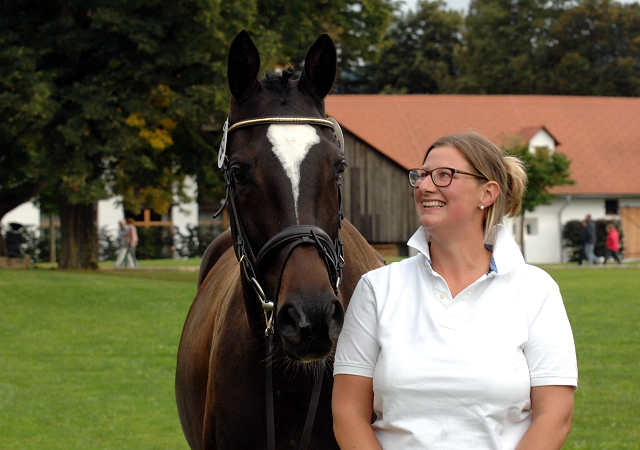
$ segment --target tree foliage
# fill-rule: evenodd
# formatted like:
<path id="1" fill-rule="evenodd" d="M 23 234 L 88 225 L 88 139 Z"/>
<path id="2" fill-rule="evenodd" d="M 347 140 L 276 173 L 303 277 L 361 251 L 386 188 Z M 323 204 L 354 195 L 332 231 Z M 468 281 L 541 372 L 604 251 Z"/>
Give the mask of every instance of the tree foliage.
<path id="1" fill-rule="evenodd" d="M 458 91 L 467 93 L 484 94 L 531 94 L 537 92 L 539 75 L 543 65 L 549 40 L 549 28 L 556 19 L 560 11 L 558 2 L 542 0 L 472 0 L 466 20 L 465 46 L 457 60 L 463 74 L 458 81 Z"/>
<path id="2" fill-rule="evenodd" d="M 570 161 L 564 154 L 557 152 L 551 152 L 546 147 L 530 150 L 528 144 L 524 143 L 520 140 L 516 140 L 504 150 L 508 153 L 517 156 L 524 162 L 528 178 L 527 189 L 523 199 L 522 209 L 525 211 L 533 212 L 536 207 L 541 205 L 550 204 L 554 196 L 548 189 L 556 186 L 571 185 L 575 183 L 570 177 Z"/>
<path id="3" fill-rule="evenodd" d="M 187 200 L 183 182 L 188 175 L 196 177 L 201 198 L 212 199 L 224 192 L 216 168 L 215 132 L 226 117 L 229 100 L 226 78 L 226 55 L 229 41 L 243 28 L 250 30 L 262 50 L 264 67 L 299 61 L 309 42 L 324 30 L 331 33 L 339 45 L 344 66 L 371 59 L 390 19 L 390 0 L 283 2 L 267 0 L 242 0 L 231 2 L 216 0 L 54 0 L 42 3 L 34 0 L 23 0 L 0 5 L 0 144 L 3 148 L 0 164 L 0 216 L 13 208 L 3 200 L 16 197 L 17 190 L 23 193 L 18 205 L 47 188 L 40 204 L 58 209 L 65 233 L 61 251 L 61 267 L 95 267 L 97 232 L 93 226 L 96 201 L 120 194 L 125 208 L 135 212 L 146 206 L 164 214 L 176 200 Z"/>
<path id="4" fill-rule="evenodd" d="M 607 0 L 585 0 L 576 6 L 564 11 L 550 29 L 550 46 L 547 59 L 548 79 L 544 90 L 550 94 L 613 96 L 640 96 L 640 7 L 638 3 L 625 5 Z"/>
<path id="5" fill-rule="evenodd" d="M 440 1 L 418 1 L 416 12 L 398 16 L 386 36 L 379 63 L 370 65 L 363 73 L 361 91 L 374 92 L 501 94 L 640 96 L 640 7 L 638 3 L 622 4 L 609 0 L 471 0 L 466 16 L 460 21 L 455 11 L 446 11 Z"/>
<path id="6" fill-rule="evenodd" d="M 462 23 L 462 17 L 458 12 L 444 10 L 445 3 L 440 0 L 429 2 L 420 0 L 416 13 L 411 12 L 401 15 L 390 29 L 385 38 L 387 45 L 381 52 L 379 63 L 369 71 L 367 91 L 373 93 L 385 92 L 422 93 L 437 93 L 450 90 L 455 77 L 454 54 L 462 45 L 460 30 Z"/>

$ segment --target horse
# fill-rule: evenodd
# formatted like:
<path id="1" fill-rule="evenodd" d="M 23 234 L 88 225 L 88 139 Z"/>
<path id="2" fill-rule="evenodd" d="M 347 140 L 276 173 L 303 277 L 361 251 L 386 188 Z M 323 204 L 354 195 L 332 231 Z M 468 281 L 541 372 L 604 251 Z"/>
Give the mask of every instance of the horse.
<path id="1" fill-rule="evenodd" d="M 230 215 L 231 226 L 208 246 L 199 269 L 197 294 L 187 315 L 179 345 L 175 383 L 178 412 L 185 437 L 192 449 L 337 449 L 331 416 L 332 357 L 349 300 L 362 274 L 385 263 L 383 259 L 342 215 L 341 176 L 346 167 L 341 130 L 334 119 L 326 117 L 324 99 L 333 87 L 336 76 L 336 48 L 327 34 L 320 36 L 306 54 L 304 69 L 298 79 L 291 69 L 259 79 L 260 55 L 248 33 L 243 30 L 234 38 L 228 53 L 228 82 L 231 95 L 230 113 L 224 127 L 219 159 L 227 187 L 226 206 Z"/>

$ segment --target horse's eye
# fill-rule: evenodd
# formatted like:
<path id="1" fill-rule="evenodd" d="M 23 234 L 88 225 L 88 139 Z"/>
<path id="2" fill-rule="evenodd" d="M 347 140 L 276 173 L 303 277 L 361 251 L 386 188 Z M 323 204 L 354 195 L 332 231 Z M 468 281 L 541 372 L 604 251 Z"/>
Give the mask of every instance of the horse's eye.
<path id="1" fill-rule="evenodd" d="M 231 170 L 231 175 L 235 183 L 239 185 L 245 185 L 247 182 L 247 177 L 244 171 L 239 167 L 232 167 Z"/>
<path id="2" fill-rule="evenodd" d="M 347 166 L 347 165 L 346 161 L 342 160 L 338 165 L 336 169 L 336 180 L 339 181 L 341 180 L 343 173 L 344 173 Z"/>

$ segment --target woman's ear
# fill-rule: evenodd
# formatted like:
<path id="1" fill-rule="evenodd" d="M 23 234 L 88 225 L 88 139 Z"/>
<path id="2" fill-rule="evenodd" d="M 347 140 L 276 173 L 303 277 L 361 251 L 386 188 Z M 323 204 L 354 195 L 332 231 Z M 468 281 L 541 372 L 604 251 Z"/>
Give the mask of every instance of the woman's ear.
<path id="1" fill-rule="evenodd" d="M 481 204 L 486 208 L 490 206 L 495 202 L 498 197 L 500 193 L 500 187 L 497 182 L 493 181 L 488 181 L 484 184 L 482 195 Z"/>

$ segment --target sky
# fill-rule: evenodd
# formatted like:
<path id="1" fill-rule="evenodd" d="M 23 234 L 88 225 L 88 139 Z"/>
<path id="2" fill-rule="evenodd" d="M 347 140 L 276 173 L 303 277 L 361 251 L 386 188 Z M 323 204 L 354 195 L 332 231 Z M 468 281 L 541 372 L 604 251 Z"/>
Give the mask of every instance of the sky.
<path id="1" fill-rule="evenodd" d="M 462 10 L 466 13 L 470 0 L 444 0 L 447 4 L 449 9 Z M 408 9 L 415 10 L 415 6 L 418 0 L 405 0 L 405 9 L 408 10 Z M 626 4 L 640 1 L 640 0 L 616 0 L 620 3 Z"/>

